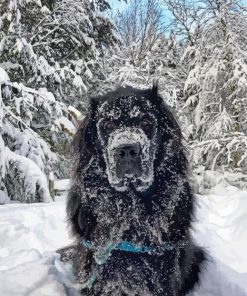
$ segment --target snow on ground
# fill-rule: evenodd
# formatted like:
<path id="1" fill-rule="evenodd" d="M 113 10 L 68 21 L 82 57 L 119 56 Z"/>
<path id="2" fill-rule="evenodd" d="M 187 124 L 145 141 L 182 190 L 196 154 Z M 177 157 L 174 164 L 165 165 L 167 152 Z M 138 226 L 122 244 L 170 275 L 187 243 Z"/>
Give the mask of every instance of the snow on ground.
<path id="1" fill-rule="evenodd" d="M 68 231 L 66 230 L 65 215 L 65 200 L 52 203 L 30 204 L 12 204 L 0 206 L 0 296 L 46 296 L 77 295 L 75 288 L 73 275 L 71 271 L 71 267 L 60 262 L 58 254 L 53 251 L 73 243 L 68 236 Z"/>
<path id="2" fill-rule="evenodd" d="M 224 188 L 219 185 L 212 190 L 210 195 L 204 196 L 197 196 L 198 205 L 197 212 L 197 216 L 198 220 L 195 224 L 194 231 L 194 236 L 197 242 L 206 249 L 211 258 L 207 268 L 207 272 L 203 276 L 204 280 L 201 286 L 193 296 L 247 296 L 247 191 L 241 191 L 232 186 Z"/>
<path id="3" fill-rule="evenodd" d="M 65 209 L 65 202 L 60 196 L 55 203 L 31 204 L 12 204 L 0 206 L 0 295 L 9 296 L 62 296 L 67 295 L 71 296 L 78 295 L 77 289 L 70 265 L 61 263 L 55 250 L 74 242 L 69 238 L 66 228 Z M 192 296 L 243 296 L 247 294 L 247 191 L 240 191 L 230 186 L 226 188 L 216 187 L 208 196 L 197 196 L 198 206 L 197 214 L 198 220 L 195 224 L 193 233 L 196 240 L 207 250 L 211 257 L 211 261 L 208 265 L 203 277 L 202 285 L 194 292 Z"/>
<path id="4" fill-rule="evenodd" d="M 61 180 L 56 180 L 55 183 L 55 188 L 53 188 L 57 191 L 63 192 L 67 192 L 69 189 L 71 185 L 70 180 L 71 179 L 65 179 Z"/>

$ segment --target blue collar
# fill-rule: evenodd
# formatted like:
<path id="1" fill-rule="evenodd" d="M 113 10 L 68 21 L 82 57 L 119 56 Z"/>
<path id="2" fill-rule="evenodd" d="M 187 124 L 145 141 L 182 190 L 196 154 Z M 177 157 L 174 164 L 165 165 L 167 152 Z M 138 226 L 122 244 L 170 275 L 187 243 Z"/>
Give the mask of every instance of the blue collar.
<path id="1" fill-rule="evenodd" d="M 171 251 L 175 250 L 175 246 L 172 244 L 167 243 L 162 246 L 158 247 L 149 247 L 142 245 L 139 244 L 137 245 L 131 242 L 125 241 L 115 244 L 112 243 L 104 247 L 100 248 L 94 245 L 91 241 L 83 239 L 80 242 L 82 246 L 83 246 L 88 249 L 95 251 L 94 256 L 95 261 L 97 264 L 99 266 L 105 263 L 108 259 L 110 255 L 113 250 L 118 250 L 128 252 L 139 253 L 160 254 L 160 252 L 169 251 Z M 97 271 L 94 271 L 92 275 L 87 282 L 82 286 L 87 287 L 88 287 L 92 286 L 97 279 Z"/>
<path id="2" fill-rule="evenodd" d="M 156 247 L 149 247 L 144 245 L 138 244 L 138 245 L 131 242 L 125 241 L 123 241 L 117 244 L 110 244 L 105 248 L 104 249 L 109 251 L 110 252 L 113 250 L 117 250 L 129 252 L 138 253 L 159 253 L 162 251 L 171 251 L 175 249 L 175 245 L 167 243 L 162 246 Z M 82 245 L 86 248 L 96 251 L 100 251 L 98 250 L 100 249 L 93 245 L 92 241 L 82 239 L 84 240 L 81 240 L 81 245 Z"/>

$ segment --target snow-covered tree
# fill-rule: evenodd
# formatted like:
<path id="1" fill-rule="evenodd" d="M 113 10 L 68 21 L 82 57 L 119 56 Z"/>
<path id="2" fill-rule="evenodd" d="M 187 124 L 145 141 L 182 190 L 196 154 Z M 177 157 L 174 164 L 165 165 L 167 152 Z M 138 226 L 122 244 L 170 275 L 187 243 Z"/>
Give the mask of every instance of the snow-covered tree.
<path id="1" fill-rule="evenodd" d="M 204 1 L 205 7 L 211 16 L 211 22 L 206 28 L 198 46 L 189 47 L 184 55 L 192 57 L 188 76 L 185 86 L 185 90 L 187 98 L 185 109 L 191 117 L 194 128 L 191 134 L 191 145 L 193 158 L 196 165 L 202 165 L 211 170 L 220 169 L 224 171 L 226 168 L 241 171 L 246 173 L 247 163 L 247 132 L 246 128 L 247 108 L 247 66 L 246 62 L 247 26 L 247 20 L 245 15 L 236 1 Z"/>
<path id="2" fill-rule="evenodd" d="M 103 62 L 102 81 L 98 82 L 99 86 L 98 90 L 105 92 L 117 85 L 129 85 L 146 88 L 151 86 L 158 81 L 159 87 L 159 91 L 169 105 L 176 107 L 180 98 L 183 87 L 184 72 L 180 67 L 180 57 L 182 50 L 182 45 L 176 39 L 176 35 L 172 31 L 167 38 L 166 27 L 162 25 L 164 16 L 158 1 L 154 0 L 147 1 L 137 0 L 129 1 L 128 7 L 124 10 L 116 14 L 114 18 L 118 34 L 121 38 L 122 43 L 116 47 L 108 49 L 106 58 Z"/>
<path id="3" fill-rule="evenodd" d="M 113 24 L 100 12 L 108 7 L 106 1 L 56 0 L 45 1 L 35 0 L 27 1 L 15 0 L 3 0 L 0 5 L 0 62 L 9 75 L 11 80 L 19 82 L 25 82 L 25 85 L 36 88 L 45 87 L 52 92 L 57 100 L 83 107 L 86 102 L 87 89 L 93 87 L 93 76 L 98 66 L 98 62 L 102 57 L 103 52 L 105 48 L 117 40 L 113 33 Z"/>
<path id="4" fill-rule="evenodd" d="M 56 129 L 55 120 L 62 116 L 63 106 L 57 105 L 52 94 L 43 89 L 38 92 L 21 84 L 11 82 L 6 71 L 0 68 L 0 160 L 0 190 L 5 197 L 6 195 L 6 201 L 11 200 L 16 200 L 24 202 L 34 202 L 49 201 L 50 199 L 46 176 L 52 171 L 58 160 L 56 154 L 52 152 L 49 144 L 37 134 L 32 126 L 33 118 L 33 114 L 38 111 L 41 105 L 46 111 L 51 128 Z"/>
<path id="5" fill-rule="evenodd" d="M 28 202 L 50 200 L 46 179 L 51 171 L 58 177 L 64 177 L 68 175 L 69 163 L 69 146 L 77 121 L 74 107 L 78 107 L 83 111 L 87 106 L 87 95 L 95 86 L 95 81 L 105 49 L 117 41 L 113 31 L 113 25 L 103 13 L 110 6 L 106 0 L 89 1 L 73 0 L 3 0 L 0 4 L 0 45 L 1 95 L 0 114 L 1 128 L 0 133 L 1 149 L 1 163 L 0 167 L 1 192 L 10 199 Z M 74 106 L 67 109 L 68 104 Z"/>
<path id="6" fill-rule="evenodd" d="M 195 46 L 201 37 L 205 27 L 209 21 L 210 17 L 207 12 L 204 4 L 203 6 L 203 1 L 179 0 L 160 0 L 160 1 L 170 13 L 171 17 L 170 25 L 181 41 L 182 39 L 191 46 Z"/>

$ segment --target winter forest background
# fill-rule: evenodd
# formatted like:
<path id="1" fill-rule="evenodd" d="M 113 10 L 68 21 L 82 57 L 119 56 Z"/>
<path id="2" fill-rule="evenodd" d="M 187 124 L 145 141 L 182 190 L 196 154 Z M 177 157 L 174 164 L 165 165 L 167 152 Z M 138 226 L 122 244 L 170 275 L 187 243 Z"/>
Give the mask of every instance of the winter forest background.
<path id="1" fill-rule="evenodd" d="M 88 97 L 101 94 L 119 85 L 131 85 L 145 88 L 158 81 L 160 93 L 173 110 L 180 122 L 189 156 L 195 191 L 201 193 L 219 182 L 231 184 L 245 189 L 247 182 L 247 9 L 244 2 L 231 0 L 204 0 L 198 1 L 176 0 L 129 0 L 122 11 L 111 10 L 109 0 L 0 0 L 0 204 L 16 201 L 29 203 L 33 202 L 52 201 L 48 186 L 48 179 L 62 179 L 70 177 L 70 143 L 78 123 L 86 113 L 88 104 Z"/>

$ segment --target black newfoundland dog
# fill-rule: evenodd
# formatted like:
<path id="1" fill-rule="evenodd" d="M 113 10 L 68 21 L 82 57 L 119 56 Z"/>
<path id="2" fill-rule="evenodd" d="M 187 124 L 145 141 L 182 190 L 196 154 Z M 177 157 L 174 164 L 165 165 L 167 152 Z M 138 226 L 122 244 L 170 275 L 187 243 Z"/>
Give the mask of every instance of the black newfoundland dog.
<path id="1" fill-rule="evenodd" d="M 107 295 L 111 296 L 138 295 L 182 296 L 191 291 L 199 279 L 199 274 L 205 258 L 204 252 L 192 242 L 190 231 L 194 202 L 187 176 L 187 162 L 181 141 L 181 131 L 174 117 L 157 92 L 157 86 L 150 90 L 142 90 L 126 87 L 107 94 L 106 96 L 90 100 L 90 111 L 79 128 L 74 141 L 77 166 L 67 204 L 67 212 L 73 232 L 79 241 L 73 256 L 75 270 L 82 287 L 82 295 Z"/>

